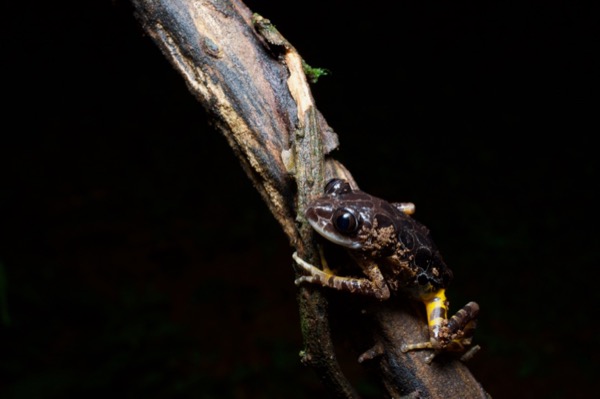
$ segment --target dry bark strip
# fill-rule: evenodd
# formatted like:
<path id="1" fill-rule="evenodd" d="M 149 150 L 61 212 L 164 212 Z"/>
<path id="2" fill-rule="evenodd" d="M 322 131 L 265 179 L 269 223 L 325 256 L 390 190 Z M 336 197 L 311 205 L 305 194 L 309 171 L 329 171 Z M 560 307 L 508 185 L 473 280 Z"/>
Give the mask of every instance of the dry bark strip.
<path id="1" fill-rule="evenodd" d="M 268 21 L 252 13 L 240 0 L 132 0 L 138 20 L 166 57 L 185 80 L 191 92 L 203 106 L 214 124 L 225 137 L 239 159 L 244 170 L 301 257 L 315 264 L 319 264 L 314 233 L 302 216 L 306 203 L 313 197 L 320 195 L 325 181 L 335 176 L 346 178 L 356 187 L 351 175 L 343 166 L 328 155 L 338 145 L 338 139 L 316 107 L 304 72 L 301 57 Z M 369 361 L 378 364 L 379 376 L 389 398 L 486 398 L 487 394 L 462 362 L 455 360 L 444 360 L 426 364 L 423 352 L 401 353 L 399 349 L 403 342 L 418 342 L 427 338 L 423 315 L 406 301 L 388 302 L 371 310 L 373 322 L 370 341 L 379 342 L 384 354 Z M 344 375 L 336 359 L 330 332 L 327 300 L 319 288 L 302 286 L 298 290 L 301 324 L 305 345 L 301 361 L 316 370 L 333 398 L 359 398 L 357 392 Z M 361 351 L 371 346 L 366 342 Z"/>

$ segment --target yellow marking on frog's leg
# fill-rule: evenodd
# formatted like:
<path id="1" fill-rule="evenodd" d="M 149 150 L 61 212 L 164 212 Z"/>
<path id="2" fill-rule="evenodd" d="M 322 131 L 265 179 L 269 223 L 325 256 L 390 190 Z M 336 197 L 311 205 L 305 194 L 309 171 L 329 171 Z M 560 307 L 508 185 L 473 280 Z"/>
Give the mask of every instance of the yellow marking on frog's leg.
<path id="1" fill-rule="evenodd" d="M 322 267 L 322 270 L 326 273 L 330 274 L 334 274 L 332 269 L 330 269 L 327 261 L 324 255 L 323 248 L 324 247 L 320 246 L 318 247 L 320 259 Z"/>
<path id="2" fill-rule="evenodd" d="M 446 298 L 444 288 L 438 291 L 422 298 L 426 308 L 430 337 L 430 341 L 412 344 L 405 344 L 400 348 L 404 352 L 421 349 L 433 349 L 436 351 L 425 359 L 429 364 L 437 354 L 442 351 L 462 352 L 471 344 L 472 338 L 476 325 L 476 321 L 479 311 L 479 307 L 477 303 L 473 302 L 468 303 L 449 319 L 447 319 L 448 305 Z M 464 354 L 462 358 L 466 360 L 471 358 L 477 351 L 480 348 L 477 346 L 472 348 Z"/>
<path id="3" fill-rule="evenodd" d="M 310 283 L 332 288 L 342 291 L 361 294 L 374 297 L 381 300 L 389 299 L 390 294 L 389 290 L 381 273 L 378 268 L 370 268 L 364 272 L 374 281 L 364 278 L 355 278 L 335 275 L 335 274 L 321 270 L 310 264 L 302 259 L 294 251 L 293 258 L 297 264 L 310 274 L 309 275 L 300 277 L 295 280 L 295 284 Z"/>
<path id="4" fill-rule="evenodd" d="M 427 296 L 422 299 L 426 307 L 426 311 L 429 329 L 430 331 L 430 341 L 435 349 L 436 348 L 443 344 L 443 339 L 442 335 L 443 328 L 447 321 L 448 303 L 445 294 L 445 289 L 441 289 L 436 292 Z"/>
<path id="5" fill-rule="evenodd" d="M 401 345 L 401 351 L 405 353 L 409 351 L 424 349 L 438 349 L 444 344 L 441 338 L 443 328 L 447 321 L 447 316 L 448 302 L 447 302 L 444 289 L 441 289 L 436 292 L 423 297 L 421 300 L 425 304 L 428 324 L 430 337 L 429 341 L 419 342 L 421 343 L 405 344 Z M 434 355 L 427 358 L 425 362 L 430 363 Z"/>

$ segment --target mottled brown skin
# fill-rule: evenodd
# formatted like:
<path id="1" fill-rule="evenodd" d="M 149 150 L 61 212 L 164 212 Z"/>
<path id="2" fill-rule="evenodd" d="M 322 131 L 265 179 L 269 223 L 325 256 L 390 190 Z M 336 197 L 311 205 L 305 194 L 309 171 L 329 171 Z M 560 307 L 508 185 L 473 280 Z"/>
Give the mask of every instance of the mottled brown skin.
<path id="1" fill-rule="evenodd" d="M 418 349 L 435 349 L 434 354 L 441 351 L 463 351 L 470 345 L 479 309 L 475 302 L 470 302 L 449 319 L 447 317 L 448 303 L 445 296 L 445 290 L 452 278 L 452 273 L 445 263 L 430 236 L 429 230 L 410 216 L 415 209 L 411 203 L 391 203 L 358 190 L 353 190 L 345 180 L 333 179 L 327 184 L 324 195 L 310 203 L 305 214 L 308 221 L 317 232 L 330 241 L 345 247 L 357 263 L 366 277 L 349 277 L 336 275 L 328 270 L 321 270 L 294 256 L 299 265 L 310 274 L 297 279 L 296 284 L 311 283 L 385 300 L 395 295 L 404 295 L 424 303 L 426 307 L 430 336 L 430 341 L 403 345 L 403 352 Z"/>

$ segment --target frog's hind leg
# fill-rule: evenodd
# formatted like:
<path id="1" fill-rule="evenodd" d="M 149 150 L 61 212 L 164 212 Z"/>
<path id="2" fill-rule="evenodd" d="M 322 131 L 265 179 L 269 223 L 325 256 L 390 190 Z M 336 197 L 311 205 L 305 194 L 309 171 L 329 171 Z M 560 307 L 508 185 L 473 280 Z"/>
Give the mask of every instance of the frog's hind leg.
<path id="1" fill-rule="evenodd" d="M 476 321 L 479 311 L 479 305 L 474 302 L 469 302 L 454 315 L 449 319 L 447 319 L 448 303 L 446 299 L 444 289 L 438 291 L 422 299 L 426 306 L 430 337 L 429 341 L 411 344 L 404 344 L 401 349 L 404 352 L 421 349 L 434 349 L 435 351 L 432 355 L 427 357 L 426 362 L 431 362 L 437 353 L 444 351 L 453 352 L 463 352 L 471 343 L 473 334 L 476 327 Z M 462 356 L 466 360 L 473 356 L 479 347 L 473 347 Z"/>

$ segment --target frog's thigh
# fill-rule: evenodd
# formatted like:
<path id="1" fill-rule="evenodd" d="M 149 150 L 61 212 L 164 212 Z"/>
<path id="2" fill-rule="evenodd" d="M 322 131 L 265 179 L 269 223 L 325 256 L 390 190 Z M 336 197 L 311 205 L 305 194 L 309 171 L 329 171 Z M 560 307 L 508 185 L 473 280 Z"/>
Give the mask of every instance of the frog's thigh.
<path id="1" fill-rule="evenodd" d="M 293 258 L 299 266 L 303 268 L 309 275 L 300 277 L 295 280 L 295 284 L 299 285 L 306 282 L 336 289 L 342 291 L 346 291 L 371 296 L 380 299 L 385 299 L 389 298 L 390 293 L 382 275 L 378 268 L 374 270 L 365 270 L 366 273 L 373 281 L 363 278 L 357 278 L 338 276 L 331 273 L 327 273 L 310 264 L 298 257 L 297 253 L 293 253 Z"/>

